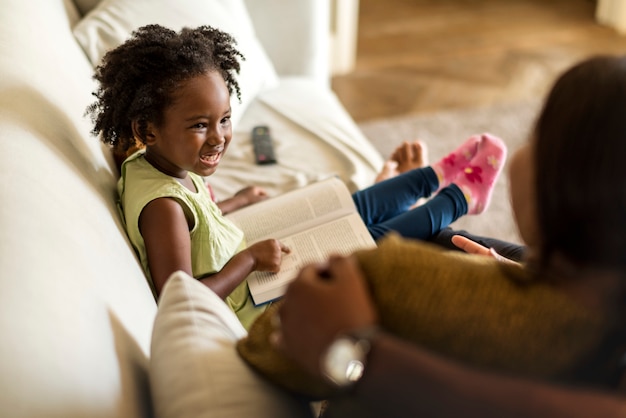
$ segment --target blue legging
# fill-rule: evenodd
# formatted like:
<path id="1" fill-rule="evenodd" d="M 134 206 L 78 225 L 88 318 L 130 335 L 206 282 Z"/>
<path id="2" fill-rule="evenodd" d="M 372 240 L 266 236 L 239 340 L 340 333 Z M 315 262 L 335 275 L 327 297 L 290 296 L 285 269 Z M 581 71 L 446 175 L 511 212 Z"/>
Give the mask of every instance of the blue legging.
<path id="1" fill-rule="evenodd" d="M 410 209 L 420 197 L 428 197 L 437 190 L 439 182 L 436 173 L 429 167 L 409 171 L 376 184 L 353 194 L 353 199 L 359 213 L 373 238 L 377 240 L 389 232 L 394 231 L 407 238 L 428 239 L 466 213 L 468 209 L 466 200 L 461 190 L 454 184 L 442 189 L 439 193 L 423 205 Z"/>

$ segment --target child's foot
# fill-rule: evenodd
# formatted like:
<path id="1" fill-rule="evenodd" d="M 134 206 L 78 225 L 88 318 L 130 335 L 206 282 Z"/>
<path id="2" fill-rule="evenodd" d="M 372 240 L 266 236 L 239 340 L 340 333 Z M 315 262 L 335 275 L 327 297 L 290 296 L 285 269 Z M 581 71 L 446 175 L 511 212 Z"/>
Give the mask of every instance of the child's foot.
<path id="1" fill-rule="evenodd" d="M 489 205 L 494 185 L 505 163 L 507 152 L 506 146 L 501 139 L 489 134 L 482 134 L 478 149 L 475 155 L 453 182 L 463 191 L 468 204 L 468 214 L 478 214 L 483 212 Z"/>
<path id="2" fill-rule="evenodd" d="M 375 184 L 380 182 L 396 176 L 399 174 L 397 170 L 398 164 L 395 160 L 390 159 L 384 162 L 383 167 L 375 179 Z"/>
<path id="3" fill-rule="evenodd" d="M 397 170 L 399 174 L 415 169 L 425 167 L 428 163 L 428 152 L 426 144 L 421 141 L 417 140 L 410 143 L 406 141 L 394 151 L 394 152 L 390 158 L 398 163 Z"/>
<path id="4" fill-rule="evenodd" d="M 405 141 L 394 150 L 389 160 L 386 161 L 381 171 L 376 178 L 375 182 L 379 182 L 396 176 L 400 174 L 417 168 L 421 168 L 427 165 L 427 149 L 426 144 L 418 140 L 411 142 Z"/>
<path id="5" fill-rule="evenodd" d="M 459 147 L 443 158 L 431 166 L 437 175 L 439 182 L 439 189 L 447 186 L 454 181 L 462 170 L 467 166 L 477 153 L 480 145 L 483 139 L 481 135 L 473 135 L 462 143 Z"/>

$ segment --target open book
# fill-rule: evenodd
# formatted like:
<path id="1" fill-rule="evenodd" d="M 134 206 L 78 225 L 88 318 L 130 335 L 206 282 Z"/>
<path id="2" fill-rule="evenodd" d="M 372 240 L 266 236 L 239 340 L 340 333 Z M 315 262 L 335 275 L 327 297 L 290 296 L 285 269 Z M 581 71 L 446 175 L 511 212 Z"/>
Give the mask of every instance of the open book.
<path id="1" fill-rule="evenodd" d="M 332 177 L 257 203 L 230 213 L 225 216 L 244 231 L 248 245 L 269 238 L 276 238 L 291 249 L 291 253 L 284 255 L 279 273 L 255 272 L 248 277 L 248 284 L 254 303 L 258 305 L 282 297 L 290 281 L 294 279 L 302 266 L 310 263 L 323 261 L 331 254 L 348 254 L 360 249 L 376 247 L 375 243 L 357 211 L 349 191 L 343 182 L 337 178 Z"/>

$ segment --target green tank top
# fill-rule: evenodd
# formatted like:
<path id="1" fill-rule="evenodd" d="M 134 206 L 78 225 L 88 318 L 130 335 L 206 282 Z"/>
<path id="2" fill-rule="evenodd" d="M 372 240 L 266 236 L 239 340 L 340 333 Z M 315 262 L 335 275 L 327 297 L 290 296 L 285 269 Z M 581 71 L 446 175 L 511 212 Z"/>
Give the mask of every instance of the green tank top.
<path id="1" fill-rule="evenodd" d="M 149 270 L 144 241 L 139 229 L 139 217 L 144 207 L 154 199 L 165 197 L 174 199 L 180 204 L 188 219 L 193 219 L 194 226 L 190 232 L 192 257 L 192 274 L 197 278 L 220 271 L 229 260 L 246 246 L 243 232 L 235 225 L 223 216 L 220 210 L 213 200 L 202 178 L 194 173 L 189 173 L 197 192 L 189 190 L 172 177 L 160 172 L 145 160 L 143 150 L 131 156 L 123 163 L 121 176 L 118 183 L 118 191 L 120 208 L 129 238 L 137 254 L 156 298 L 156 293 Z M 257 316 L 265 310 L 265 306 L 255 307 L 250 296 L 247 284 L 245 280 L 224 300 L 236 314 L 246 329 Z"/>

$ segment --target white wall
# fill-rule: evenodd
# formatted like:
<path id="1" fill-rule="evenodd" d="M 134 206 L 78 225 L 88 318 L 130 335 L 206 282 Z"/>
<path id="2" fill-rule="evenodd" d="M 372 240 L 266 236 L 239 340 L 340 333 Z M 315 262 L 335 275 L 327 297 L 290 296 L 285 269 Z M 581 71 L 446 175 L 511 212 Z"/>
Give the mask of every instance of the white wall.
<path id="1" fill-rule="evenodd" d="M 622 34 L 626 34 L 626 1 L 622 0 L 598 0 L 598 4 L 596 10 L 596 18 L 599 23 L 613 28 Z"/>

